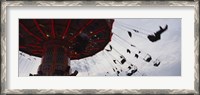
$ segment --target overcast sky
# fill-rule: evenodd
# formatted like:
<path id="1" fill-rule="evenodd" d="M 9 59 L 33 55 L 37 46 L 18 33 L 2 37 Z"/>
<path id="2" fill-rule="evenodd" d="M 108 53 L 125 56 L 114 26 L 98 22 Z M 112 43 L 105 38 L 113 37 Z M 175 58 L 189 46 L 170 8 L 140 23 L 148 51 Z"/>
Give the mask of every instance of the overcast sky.
<path id="1" fill-rule="evenodd" d="M 131 71 L 127 68 L 133 64 L 132 69 L 137 68 L 137 72 L 132 75 L 135 76 L 143 76 L 141 75 L 150 76 L 181 76 L 181 19 L 115 19 L 112 30 L 113 34 L 111 42 L 104 49 L 110 49 L 109 46 L 110 44 L 113 48 L 112 51 L 108 52 L 104 50 L 94 55 L 94 56 L 78 60 L 71 60 L 71 68 L 72 72 L 77 69 L 79 72 L 77 76 L 116 76 L 117 74 L 113 69 L 120 71 L 120 76 L 127 76 L 125 75 Z M 30 73 L 36 74 L 38 66 L 41 62 L 41 58 L 36 57 L 25 54 L 23 56 L 19 55 L 19 76 L 29 76 L 29 72 Z M 147 34 L 152 34 L 159 30 L 159 26 L 163 27 L 167 24 L 169 29 L 161 35 L 161 40 L 154 42 L 150 42 L 147 38 Z M 112 61 L 114 60 L 122 61 L 123 60 L 119 57 L 122 55 L 126 58 L 126 62 L 123 64 L 118 63 L 116 64 Z M 153 66 L 154 62 L 157 58 L 161 63 L 158 67 Z M 151 62 L 146 62 L 144 59 L 148 57 L 149 54 L 152 58 Z M 127 31 L 132 32 L 132 37 L 129 36 Z M 130 53 L 126 52 L 128 48 L 132 52 Z M 140 32 L 134 32 L 132 29 L 138 30 Z M 139 57 L 137 59 L 135 56 L 136 53 Z M 142 52 L 139 54 L 137 53 L 140 51 Z M 135 47 L 131 46 L 132 43 Z"/>

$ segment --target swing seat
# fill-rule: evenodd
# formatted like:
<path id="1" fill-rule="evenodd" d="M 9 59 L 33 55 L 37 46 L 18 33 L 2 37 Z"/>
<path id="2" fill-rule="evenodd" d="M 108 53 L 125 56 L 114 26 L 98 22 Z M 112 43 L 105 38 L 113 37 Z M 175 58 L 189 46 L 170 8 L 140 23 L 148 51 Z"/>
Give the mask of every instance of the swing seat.
<path id="1" fill-rule="evenodd" d="M 157 41 L 161 39 L 161 34 L 167 30 L 168 29 L 168 25 L 166 25 L 164 29 L 160 26 L 160 30 L 155 33 L 153 34 L 155 35 L 148 35 L 147 38 L 152 42 L 153 42 Z"/>
<path id="2" fill-rule="evenodd" d="M 137 72 L 137 69 L 133 69 L 135 70 L 131 70 L 131 73 L 127 73 L 127 76 L 130 76 Z"/>
<path id="3" fill-rule="evenodd" d="M 124 64 L 126 61 L 126 59 L 122 59 L 121 62 L 121 64 Z"/>
<path id="4" fill-rule="evenodd" d="M 138 58 L 140 56 L 137 54 L 135 54 L 135 57 Z"/>
<path id="5" fill-rule="evenodd" d="M 155 62 L 154 60 L 154 66 L 157 67 L 159 66 L 161 62 L 160 62 L 157 58 Z"/>
<path id="6" fill-rule="evenodd" d="M 147 36 L 147 38 L 152 42 L 156 42 L 154 41 L 160 40 L 160 36 L 150 35 Z"/>
<path id="7" fill-rule="evenodd" d="M 76 76 L 78 73 L 77 69 L 76 71 L 75 69 L 74 73 L 73 73 L 69 76 Z"/>
<path id="8" fill-rule="evenodd" d="M 149 55 L 147 55 L 143 60 L 147 61 L 145 62 L 150 62 L 152 59 L 153 58 Z"/>
<path id="9" fill-rule="evenodd" d="M 154 66 L 157 67 L 160 65 L 160 62 L 156 63 L 155 62 Z"/>

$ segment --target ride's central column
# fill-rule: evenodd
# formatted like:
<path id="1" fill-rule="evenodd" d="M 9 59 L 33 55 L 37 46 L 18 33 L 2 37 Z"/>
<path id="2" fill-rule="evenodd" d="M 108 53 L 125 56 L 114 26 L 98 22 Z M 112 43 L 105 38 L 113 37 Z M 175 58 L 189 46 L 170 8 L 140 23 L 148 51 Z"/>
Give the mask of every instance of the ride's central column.
<path id="1" fill-rule="evenodd" d="M 38 75 L 47 76 L 68 76 L 70 73 L 70 66 L 69 68 L 70 63 L 69 52 L 65 45 L 64 44 L 61 40 L 51 40 L 46 42 L 45 42 L 43 47 L 44 49 L 43 57 L 42 58 L 42 62 L 38 69 Z"/>

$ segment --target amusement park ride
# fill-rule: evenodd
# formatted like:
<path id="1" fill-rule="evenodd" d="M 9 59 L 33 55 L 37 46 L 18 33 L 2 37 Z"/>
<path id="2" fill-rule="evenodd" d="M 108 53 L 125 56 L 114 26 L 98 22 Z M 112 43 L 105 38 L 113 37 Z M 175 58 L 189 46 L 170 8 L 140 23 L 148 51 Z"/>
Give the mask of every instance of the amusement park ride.
<path id="1" fill-rule="evenodd" d="M 71 72 L 71 68 L 70 63 L 71 60 L 77 60 L 92 56 L 103 50 L 108 54 L 105 58 L 109 63 L 109 53 L 114 51 L 120 55 L 120 60 L 117 59 L 110 55 L 112 61 L 110 63 L 119 64 L 121 65 L 128 64 L 126 67 L 130 72 L 125 74 L 128 76 L 132 76 L 134 73 L 139 72 L 136 66 L 130 62 L 111 45 L 107 43 L 111 42 L 112 35 L 113 35 L 128 44 L 132 47 L 136 48 L 136 46 L 128 42 L 112 31 L 114 19 L 19 19 L 19 50 L 27 54 L 42 58 L 41 63 L 38 68 L 37 74 L 31 74 L 28 76 L 76 76 L 78 73 L 78 71 Z M 146 35 L 146 38 L 153 43 L 161 39 L 161 34 L 167 30 L 168 26 L 167 24 L 163 29 L 160 25 L 160 29 L 152 35 Z M 153 66 L 157 67 L 161 64 L 160 60 L 156 59 L 153 61 L 152 56 L 147 53 L 141 58 L 146 62 L 152 62 Z M 125 30 L 131 39 L 134 33 L 143 33 L 140 31 L 132 28 L 128 30 Z M 140 57 L 141 53 L 140 49 L 136 54 L 131 49 L 127 49 L 127 54 L 134 54 L 134 56 L 137 60 Z M 112 70 L 118 75 L 124 71 L 113 67 Z M 125 29 L 128 26 L 121 25 L 120 27 Z M 104 48 L 108 45 L 109 49 Z M 107 75 L 110 72 L 106 72 Z"/>
<path id="2" fill-rule="evenodd" d="M 70 72 L 70 67 L 69 65 L 71 60 L 79 59 L 91 56 L 104 49 L 105 46 L 110 42 L 112 34 L 111 29 L 112 31 L 112 27 L 114 20 L 112 19 L 58 19 L 20 19 L 19 22 L 19 50 L 28 54 L 42 58 L 42 61 L 38 69 L 38 73 L 34 75 L 30 73 L 30 76 L 73 76 L 77 75 L 78 72 L 76 71 L 73 73 Z"/>

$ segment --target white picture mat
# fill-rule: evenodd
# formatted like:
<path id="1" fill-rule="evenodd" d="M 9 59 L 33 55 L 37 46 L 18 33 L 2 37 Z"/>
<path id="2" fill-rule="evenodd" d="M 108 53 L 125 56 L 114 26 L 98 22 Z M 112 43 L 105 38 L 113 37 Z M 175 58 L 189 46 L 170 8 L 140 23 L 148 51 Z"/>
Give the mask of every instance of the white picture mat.
<path id="1" fill-rule="evenodd" d="M 194 7 L 133 7 L 7 7 L 7 39 L 7 88 L 10 89 L 189 89 L 194 90 Z M 19 27 L 18 20 L 21 18 L 65 18 L 63 19 L 72 18 L 107 18 L 105 19 L 112 18 L 182 18 L 182 38 L 182 47 L 181 73 L 182 71 L 181 77 L 149 77 L 148 76 L 144 77 L 66 77 L 68 76 L 60 77 L 18 77 L 18 49 L 19 51 L 18 44 L 18 33 Z"/>

